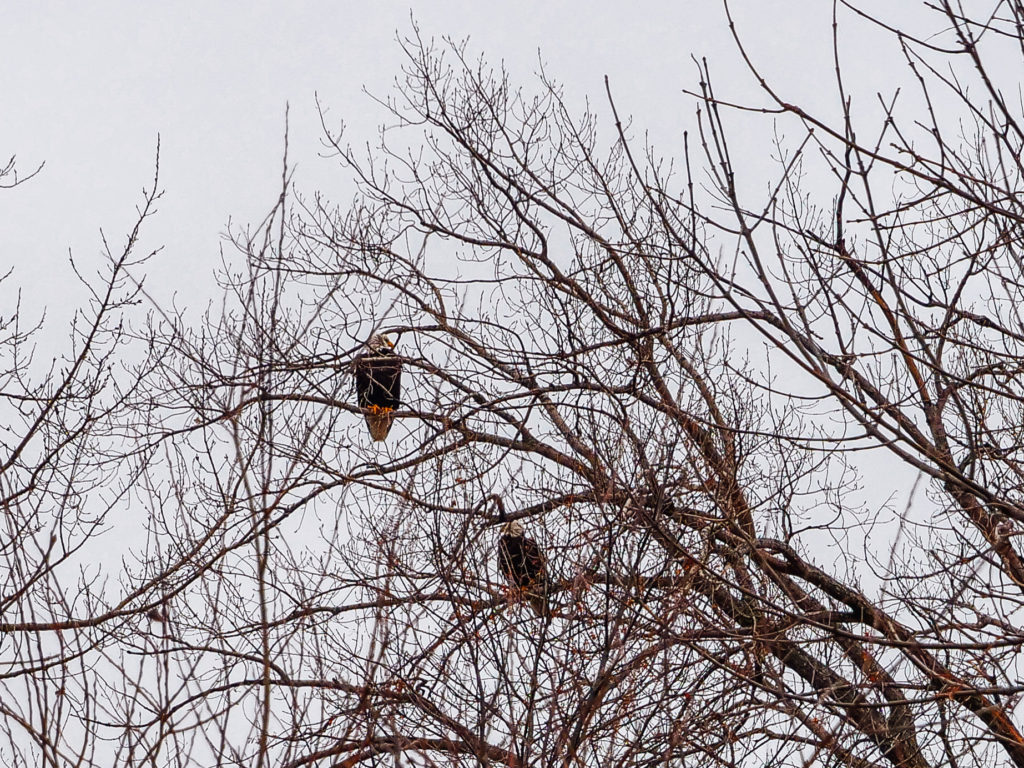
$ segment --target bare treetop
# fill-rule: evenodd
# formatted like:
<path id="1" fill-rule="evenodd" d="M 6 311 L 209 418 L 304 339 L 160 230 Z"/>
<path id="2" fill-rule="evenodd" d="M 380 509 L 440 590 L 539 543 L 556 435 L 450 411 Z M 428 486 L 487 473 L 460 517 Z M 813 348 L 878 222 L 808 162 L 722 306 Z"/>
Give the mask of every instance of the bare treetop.
<path id="1" fill-rule="evenodd" d="M 580 115 L 548 74 L 521 86 L 461 45 L 409 35 L 402 79 L 378 101 L 388 112 L 379 141 L 358 151 L 324 128 L 342 169 L 360 184 L 351 206 L 295 191 L 285 162 L 280 199 L 260 229 L 236 234 L 221 307 L 198 323 L 165 313 L 144 319 L 130 241 L 74 328 L 66 361 L 40 377 L 16 321 L 0 325 L 6 362 L 0 394 L 9 417 L 0 472 L 9 536 L 3 555 L 2 721 L 12 764 L 655 766 L 1024 766 L 1020 703 L 1024 417 L 1022 291 L 1024 106 L 1005 62 L 1024 59 L 1024 8 L 997 1 L 984 13 L 945 3 L 924 6 L 923 29 L 906 29 L 837 2 L 831 89 L 842 116 L 817 115 L 764 75 L 736 25 L 736 51 L 761 89 L 758 103 L 741 103 L 701 59 L 686 76 L 696 112 L 675 156 L 662 156 L 641 140 L 642 117 L 620 114 L 613 85 Z M 906 66 L 869 105 L 852 96 L 844 77 L 872 55 L 843 45 L 843 29 L 856 22 L 902 52 Z M 771 137 L 776 165 L 770 179 L 752 178 L 740 160 L 748 137 Z M 117 563 L 103 556 L 129 511 L 146 540 Z"/>

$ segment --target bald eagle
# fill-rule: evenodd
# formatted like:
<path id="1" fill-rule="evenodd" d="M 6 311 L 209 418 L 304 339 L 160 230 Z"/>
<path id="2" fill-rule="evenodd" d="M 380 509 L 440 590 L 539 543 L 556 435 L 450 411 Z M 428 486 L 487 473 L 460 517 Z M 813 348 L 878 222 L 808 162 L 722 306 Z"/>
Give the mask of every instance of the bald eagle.
<path id="1" fill-rule="evenodd" d="M 544 554 L 535 541 L 524 536 L 523 526 L 517 521 L 510 521 L 503 526 L 498 544 L 498 568 L 513 586 L 523 591 L 533 609 L 539 616 L 547 617 L 551 616 L 548 598 L 548 583 Z"/>
<path id="2" fill-rule="evenodd" d="M 402 362 L 394 351 L 394 344 L 383 334 L 374 334 L 367 343 L 367 352 L 355 360 L 355 380 L 358 405 L 364 409 L 365 417 L 373 441 L 383 441 L 387 436 L 393 423 L 394 413 L 400 403 L 401 376 Z"/>

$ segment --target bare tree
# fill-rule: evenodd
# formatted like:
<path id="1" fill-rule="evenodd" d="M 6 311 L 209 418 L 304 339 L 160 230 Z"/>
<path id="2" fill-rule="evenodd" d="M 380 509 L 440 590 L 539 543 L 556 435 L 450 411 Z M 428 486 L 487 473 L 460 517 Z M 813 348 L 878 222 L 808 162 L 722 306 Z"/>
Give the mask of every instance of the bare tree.
<path id="1" fill-rule="evenodd" d="M 159 198 L 156 177 L 139 210 L 138 221 L 120 249 L 104 242 L 105 263 L 95 276 L 82 273 L 71 261 L 87 303 L 74 314 L 61 352 L 48 360 L 43 350 L 52 348 L 51 331 L 19 295 L 6 295 L 11 312 L 0 317 L 0 401 L 3 423 L 0 439 L 0 497 L 4 535 L 0 540 L 0 703 L 8 765 L 57 765 L 90 764 L 96 750 L 96 723 L 102 720 L 102 682 L 90 673 L 98 658 L 131 644 L 146 611 L 155 609 L 154 585 L 105 569 L 104 556 L 121 548 L 111 545 L 113 525 L 130 538 L 123 511 L 153 451 L 134 402 L 157 364 L 161 350 L 134 348 L 126 326 L 141 289 L 128 274 L 147 257 L 136 253 L 142 224 L 153 212 Z M 32 177 L 17 177 L 12 162 L 2 173 L 10 172 L 15 187 Z"/>
<path id="2" fill-rule="evenodd" d="M 77 335 L 77 365 L 45 388 L 19 379 L 22 332 L 10 325 L 5 402 L 27 415 L 2 476 L 10 538 L 4 552 L 4 685 L 35 697 L 3 704 L 5 731 L 23 763 L 302 766 L 375 764 L 900 766 L 1024 765 L 1024 736 L 1019 732 L 1021 561 L 1022 329 L 1020 314 L 1024 136 L 1017 70 L 1024 54 L 1024 6 L 996 1 L 984 13 L 945 3 L 924 6 L 919 29 L 900 29 L 845 2 L 834 3 L 836 119 L 815 114 L 762 75 L 738 31 L 736 48 L 761 90 L 761 103 L 741 104 L 715 89 L 708 65 L 697 63 L 696 121 L 675 164 L 636 140 L 609 87 L 602 111 L 575 113 L 547 75 L 523 89 L 455 43 L 407 38 L 404 77 L 383 105 L 391 114 L 379 144 L 353 151 L 325 120 L 325 135 L 361 192 L 344 208 L 294 192 L 285 160 L 280 199 L 263 224 L 234 234 L 237 256 L 222 275 L 225 303 L 199 323 L 161 313 L 129 334 L 142 362 L 104 389 L 121 332 Z M 386 442 L 371 442 L 352 391 L 352 364 L 376 332 L 388 332 L 404 362 L 402 404 Z M 855 23 L 901 50 L 910 86 L 861 106 L 843 78 L 859 59 L 840 54 L 843 30 Z M 144 516 L 148 538 L 103 593 L 63 573 L 103 541 L 99 502 Z M 500 525 L 517 520 L 545 552 L 548 612 L 530 609 L 537 593 L 510 585 L 495 559 Z M 738 122 L 747 136 L 784 127 L 770 184 L 753 183 L 735 163 Z M 132 239 L 112 272 L 90 328 L 101 329 L 143 289 L 128 279 Z M 909 499 L 888 503 L 897 478 L 917 479 Z"/>

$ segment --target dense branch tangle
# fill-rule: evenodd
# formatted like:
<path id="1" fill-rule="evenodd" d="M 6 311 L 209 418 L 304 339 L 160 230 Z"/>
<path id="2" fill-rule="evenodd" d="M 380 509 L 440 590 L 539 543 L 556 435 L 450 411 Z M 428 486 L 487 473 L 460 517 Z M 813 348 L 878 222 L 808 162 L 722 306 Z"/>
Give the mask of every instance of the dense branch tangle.
<path id="1" fill-rule="evenodd" d="M 194 330 L 170 317 L 142 339 L 161 353 L 138 385 L 136 436 L 164 458 L 137 471 L 153 545 L 119 601 L 92 601 L 93 616 L 28 620 L 33 571 L 48 555 L 21 563 L 21 587 L 3 595 L 22 614 L 1 627 L 11 636 L 44 638 L 11 674 L 26 678 L 51 662 L 80 686 L 110 676 L 82 731 L 117 743 L 117 758 L 184 764 L 614 766 L 697 765 L 948 766 L 1024 764 L 1024 740 L 1018 730 L 1022 499 L 1021 147 L 1020 112 L 989 58 L 1023 46 L 1020 5 L 997 3 L 996 14 L 971 19 L 950 4 L 928 11 L 919 30 L 868 29 L 905 57 L 909 96 L 886 95 L 868 110 L 848 92 L 840 43 L 845 25 L 871 21 L 836 4 L 836 116 L 816 116 L 762 76 L 737 27 L 737 47 L 761 89 L 761 103 L 735 106 L 700 65 L 696 122 L 673 171 L 631 133 L 609 87 L 604 117 L 575 113 L 547 75 L 526 92 L 455 45 L 408 39 L 406 76 L 389 100 L 384 142 L 363 160 L 327 130 L 342 165 L 361 186 L 358 201 L 341 211 L 293 194 L 285 170 L 281 199 L 261 229 L 237 235 L 238 269 L 225 276 L 227 310 Z M 403 360 L 402 402 L 386 442 L 370 444 L 351 390 L 352 364 L 371 335 L 384 331 Z M 546 552 L 551 616 L 535 614 L 495 567 L 498 524 L 517 519 Z M 754 136 L 776 121 L 798 139 L 779 141 L 771 183 L 747 178 L 735 118 Z M 52 764 L 73 763 L 51 724 L 34 735 Z M 57 632 L 82 631 L 71 650 L 41 651 Z M 11 708 L 8 729 L 36 727 Z"/>
<path id="2" fill-rule="evenodd" d="M 457 46 L 442 52 L 414 39 L 405 84 L 390 106 L 405 123 L 428 126 L 426 155 L 390 154 L 391 177 L 336 145 L 368 194 L 364 214 L 344 220 L 313 210 L 302 235 L 317 243 L 305 273 L 336 281 L 336 291 L 396 298 L 390 322 L 406 334 L 409 363 L 422 369 L 418 398 L 410 401 L 395 482 L 413 509 L 432 510 L 436 526 L 479 531 L 472 500 L 498 489 L 552 538 L 564 569 L 565 610 L 538 643 L 540 655 L 570 653 L 588 616 L 626 624 L 669 656 L 685 648 L 704 660 L 678 677 L 678 690 L 650 706 L 671 710 L 676 696 L 698 698 L 707 684 L 707 707 L 740 713 L 730 733 L 741 753 L 812 748 L 817 760 L 919 766 L 989 759 L 987 749 L 1024 765 L 1024 741 L 1013 721 L 1018 633 L 1009 634 L 1024 574 L 1012 531 L 1018 519 L 1015 425 L 1020 423 L 1018 295 L 1019 140 L 1005 102 L 997 125 L 957 81 L 937 79 L 933 49 L 902 39 L 922 89 L 954 88 L 942 98 L 978 117 L 978 136 L 959 136 L 936 122 L 926 153 L 890 99 L 875 137 L 855 135 L 851 101 L 837 125 L 815 118 L 765 85 L 766 96 L 815 132 L 785 158 L 767 201 L 742 197 L 719 102 L 705 72 L 698 146 L 709 174 L 701 190 L 688 175 L 676 181 L 630 139 L 617 115 L 618 140 L 601 152 L 595 115 L 572 116 L 557 88 L 545 81 L 537 98 L 514 90 L 505 76 L 471 64 Z M 939 509 L 925 530 L 918 506 L 892 531 L 904 548 L 872 564 L 854 532 L 873 518 L 845 500 L 855 450 L 872 446 L 923 476 Z M 559 737 L 519 749 L 528 760 L 576 761 L 604 692 L 599 674 L 583 707 L 528 704 Z M 460 466 L 451 487 L 416 483 L 401 467 L 418 453 Z M 972 61 L 985 72 L 973 25 L 946 11 Z M 831 179 L 826 196 L 807 187 L 812 161 Z M 461 564 L 450 590 L 467 589 L 481 574 Z M 736 362 L 765 340 L 769 349 L 761 364 Z M 530 684 L 555 695 L 560 683 L 536 674 Z M 680 611 L 645 627 L 667 599 Z M 732 684 L 745 703 L 737 709 L 719 695 Z M 715 256 L 732 232 L 736 261 Z M 811 552 L 828 546 L 830 567 L 815 566 Z M 611 761 L 624 761 L 629 748 L 602 745 Z M 452 559 L 483 562 L 454 546 Z M 577 497 L 554 510 L 545 499 Z M 462 261 L 459 278 L 449 269 L 453 254 Z M 625 717 L 619 728 L 642 727 Z"/>

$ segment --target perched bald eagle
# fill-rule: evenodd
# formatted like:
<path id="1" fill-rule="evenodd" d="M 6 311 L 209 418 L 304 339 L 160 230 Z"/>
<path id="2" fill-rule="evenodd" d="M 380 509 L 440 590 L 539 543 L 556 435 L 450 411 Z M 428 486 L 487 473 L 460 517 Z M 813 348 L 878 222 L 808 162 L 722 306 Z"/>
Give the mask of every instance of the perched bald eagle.
<path id="1" fill-rule="evenodd" d="M 387 437 L 393 422 L 395 410 L 399 407 L 400 399 L 402 362 L 394 351 L 394 344 L 383 334 L 374 334 L 367 343 L 367 352 L 355 360 L 355 381 L 358 405 L 364 409 L 365 417 L 372 439 L 376 441 L 382 441 Z"/>
<path id="2" fill-rule="evenodd" d="M 550 606 L 548 600 L 548 583 L 544 554 L 535 541 L 524 536 L 523 526 L 517 521 L 510 521 L 503 526 L 498 544 L 498 568 L 513 586 L 523 591 L 533 609 L 539 616 L 546 617 L 550 616 Z"/>

